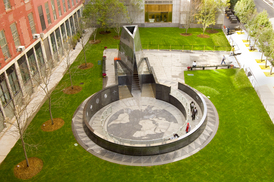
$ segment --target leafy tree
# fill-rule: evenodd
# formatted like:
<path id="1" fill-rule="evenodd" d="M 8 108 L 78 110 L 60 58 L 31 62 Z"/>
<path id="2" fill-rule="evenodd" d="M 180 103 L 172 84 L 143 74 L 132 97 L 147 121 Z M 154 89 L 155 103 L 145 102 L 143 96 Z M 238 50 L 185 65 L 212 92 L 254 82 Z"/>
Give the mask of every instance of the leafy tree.
<path id="1" fill-rule="evenodd" d="M 199 11 L 197 16 L 198 20 L 198 24 L 202 24 L 203 32 L 203 36 L 206 29 L 209 25 L 215 25 L 215 15 L 217 11 L 217 5 L 215 1 L 213 0 L 202 0 L 201 4 L 199 6 Z"/>
<path id="2" fill-rule="evenodd" d="M 115 18 L 117 15 L 121 15 L 123 17 L 127 17 L 128 15 L 127 9 L 126 8 L 124 4 L 118 0 L 90 0 L 88 4 L 85 7 L 83 13 L 84 17 L 88 18 L 89 16 L 91 21 L 95 21 L 93 22 L 100 28 L 104 28 L 105 31 L 109 28 L 115 19 Z"/>
<path id="3" fill-rule="evenodd" d="M 258 37 L 261 33 L 263 29 L 268 28 L 272 28 L 271 22 L 270 22 L 268 18 L 268 14 L 265 9 L 264 11 L 263 11 L 253 18 L 249 26 L 249 35 L 254 38 L 254 47 L 258 39 Z"/>
<path id="4" fill-rule="evenodd" d="M 247 42 L 249 39 L 251 30 L 254 23 L 255 17 L 256 17 L 258 13 L 257 14 L 256 8 L 254 13 L 250 15 L 250 17 L 247 22 L 245 26 L 245 27 L 247 31 L 248 32 L 249 32 L 248 36 L 247 37 Z"/>
<path id="5" fill-rule="evenodd" d="M 239 0 L 230 0 L 229 5 L 230 3 L 230 8 L 233 9 L 234 9 L 235 6 L 238 1 Z"/>
<path id="6" fill-rule="evenodd" d="M 143 12 L 143 8 L 144 4 L 143 0 L 125 0 L 124 3 L 124 5 L 128 7 L 127 11 L 129 12 L 128 18 L 130 23 L 133 24 L 136 17 L 137 17 L 135 13 L 139 13 L 138 14 L 142 12 Z"/>
<path id="7" fill-rule="evenodd" d="M 272 40 L 274 37 L 274 33 L 272 28 L 266 28 L 262 30 L 258 36 L 258 42 L 255 44 L 258 46 L 262 53 L 261 58 L 261 62 L 262 60 L 263 56 L 266 52 L 266 55 L 269 55 L 270 50 L 270 46 L 269 46 L 271 42 L 271 38 Z"/>
<path id="8" fill-rule="evenodd" d="M 242 29 L 244 28 L 244 24 L 246 24 L 250 18 L 251 15 L 255 13 L 256 9 L 255 11 L 255 4 L 253 0 L 241 0 L 237 2 L 234 8 L 236 16 L 240 19 L 240 25 Z"/>
<path id="9" fill-rule="evenodd" d="M 228 0 L 215 0 L 216 5 L 216 9 L 217 13 L 215 15 L 215 23 L 216 21 L 216 20 L 219 15 L 219 13 L 224 12 L 226 7 L 230 6 L 229 5 Z M 212 30 L 214 26 L 213 25 L 212 23 Z"/>

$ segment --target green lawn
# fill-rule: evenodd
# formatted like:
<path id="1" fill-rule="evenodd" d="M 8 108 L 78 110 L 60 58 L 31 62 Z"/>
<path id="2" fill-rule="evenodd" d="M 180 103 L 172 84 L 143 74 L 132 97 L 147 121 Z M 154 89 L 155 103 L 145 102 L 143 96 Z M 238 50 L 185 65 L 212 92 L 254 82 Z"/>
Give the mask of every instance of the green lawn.
<path id="1" fill-rule="evenodd" d="M 193 71 L 185 72 L 186 83 L 192 86 L 211 98 L 210 99 L 218 110 L 220 121 L 218 132 L 211 142 L 203 149 L 194 155 L 183 160 L 165 165 L 148 167 L 134 167 L 115 164 L 102 160 L 92 155 L 80 146 L 73 146 L 76 142 L 71 129 L 71 119 L 76 109 L 83 100 L 95 92 L 102 89 L 101 66 L 96 63 L 102 56 L 103 47 L 117 45 L 119 41 L 112 39 L 115 33 L 107 35 L 97 35 L 102 42 L 96 45 L 88 45 L 88 61 L 94 63 L 94 68 L 87 70 L 78 70 L 77 66 L 83 62 L 83 55 L 78 56 L 77 60 L 72 66 L 74 74 L 74 83 L 83 87 L 82 91 L 75 95 L 65 95 L 60 91 L 69 85 L 68 74 L 64 77 L 53 93 L 53 97 L 56 102 L 53 107 L 53 115 L 55 118 L 59 117 L 65 120 L 65 125 L 59 130 L 52 132 L 44 132 L 39 128 L 49 117 L 46 104 L 45 103 L 31 123 L 27 131 L 26 142 L 30 144 L 38 144 L 38 148 L 34 149 L 28 150 L 29 157 L 37 157 L 43 160 L 44 164 L 42 171 L 36 176 L 31 179 L 25 181 L 67 182 L 84 181 L 130 181 L 134 182 L 147 181 L 230 181 L 273 181 L 274 171 L 274 155 L 273 151 L 274 135 L 274 127 L 271 121 L 252 86 L 242 70 L 232 69 Z M 22 148 L 19 141 L 11 151 L 0 167 L 0 182 L 20 181 L 13 174 L 13 169 L 15 165 L 24 159 Z M 194 76 L 187 76 L 188 73 L 194 74 Z M 84 85 L 80 85 L 83 81 Z"/>
<path id="2" fill-rule="evenodd" d="M 139 28 L 140 32 L 141 40 L 143 49 L 158 49 L 158 45 L 160 49 L 165 49 L 188 50 L 224 50 L 228 51 L 231 49 L 229 44 L 226 38 L 221 29 L 217 29 L 220 32 L 211 34 L 205 32 L 205 34 L 211 36 L 208 38 L 201 38 L 196 36 L 202 33 L 202 29 L 198 28 L 193 28 L 188 30 L 188 34 L 189 33 L 193 34 L 190 36 L 181 36 L 180 33 L 185 33 L 185 29 L 175 28 L 171 28 Z"/>

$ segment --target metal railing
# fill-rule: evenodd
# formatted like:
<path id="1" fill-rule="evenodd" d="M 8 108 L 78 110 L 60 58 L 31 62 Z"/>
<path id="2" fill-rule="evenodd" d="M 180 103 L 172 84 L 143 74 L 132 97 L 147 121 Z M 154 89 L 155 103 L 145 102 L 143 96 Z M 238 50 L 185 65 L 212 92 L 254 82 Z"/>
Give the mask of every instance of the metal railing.
<path id="1" fill-rule="evenodd" d="M 169 50 L 169 51 L 173 50 L 190 51 L 198 50 L 201 51 L 229 51 L 231 50 L 231 46 L 225 46 L 207 45 L 175 45 L 161 44 L 143 43 L 142 45 L 142 49 L 144 50 L 148 50 L 152 49 L 155 50 Z M 116 49 L 119 49 L 119 45 L 111 45 L 107 47 L 109 48 Z"/>

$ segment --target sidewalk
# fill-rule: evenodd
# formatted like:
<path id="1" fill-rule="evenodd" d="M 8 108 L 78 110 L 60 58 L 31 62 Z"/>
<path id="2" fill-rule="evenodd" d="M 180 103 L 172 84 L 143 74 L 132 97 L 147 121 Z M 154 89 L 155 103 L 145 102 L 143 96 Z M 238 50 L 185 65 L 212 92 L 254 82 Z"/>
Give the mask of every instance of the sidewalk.
<path id="1" fill-rule="evenodd" d="M 274 124 L 274 68 L 272 75 L 269 75 L 271 67 L 271 65 L 268 61 L 266 69 L 265 67 L 265 61 L 261 62 L 262 53 L 258 51 L 257 47 L 255 51 L 249 51 L 249 47 L 248 42 L 244 41 L 247 39 L 248 34 L 244 31 L 243 35 L 236 31 L 233 35 L 228 35 L 227 38 L 231 45 L 235 45 L 235 53 L 237 54 L 235 57 L 239 64 L 240 68 L 243 68 L 250 81 L 252 85 L 256 91 L 260 99 L 271 119 Z M 265 59 L 264 55 L 263 57 L 264 61 Z"/>
<path id="2" fill-rule="evenodd" d="M 9 125 L 1 132 L 0 133 L 0 164 L 1 164 L 15 144 L 19 138 L 18 132 L 17 131 L 16 133 L 17 129 L 14 125 Z M 27 107 L 27 108 L 29 115 L 34 115 L 38 112 L 40 108 L 44 103 L 46 99 L 44 91 L 38 86 L 37 90 L 31 97 L 31 101 Z M 57 85 L 63 77 L 63 76 L 66 72 L 66 59 L 65 57 L 55 69 L 54 67 L 53 73 L 50 79 L 51 81 L 49 85 L 50 90 L 57 86 Z M 74 50 L 70 52 L 70 60 L 72 64 L 82 49 L 82 46 L 79 42 Z M 85 35 L 84 34 L 84 39 L 85 45 L 92 33 L 92 29 L 88 29 Z"/>

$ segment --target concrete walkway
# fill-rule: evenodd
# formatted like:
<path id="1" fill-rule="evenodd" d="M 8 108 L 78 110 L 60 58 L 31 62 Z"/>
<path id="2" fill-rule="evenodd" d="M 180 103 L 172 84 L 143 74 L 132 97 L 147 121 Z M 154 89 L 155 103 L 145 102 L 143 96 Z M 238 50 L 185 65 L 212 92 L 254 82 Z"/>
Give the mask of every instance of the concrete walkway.
<path id="1" fill-rule="evenodd" d="M 5 129 L 0 133 L 0 164 L 4 160 L 19 138 L 19 136 L 18 131 L 14 124 L 10 124 L 12 125 L 7 125 Z M 37 90 L 31 97 L 31 101 L 27 107 L 26 109 L 28 114 L 30 118 L 34 117 L 37 112 L 38 112 L 40 108 L 44 103 L 47 98 L 46 97 L 44 91 L 40 88 L 42 87 L 38 86 Z M 54 89 L 63 77 L 63 76 L 66 72 L 67 63 L 65 57 L 59 64 L 58 66 L 54 68 L 53 73 L 51 76 L 50 80 L 49 89 Z M 70 60 L 72 64 L 82 49 L 82 47 L 81 43 L 78 43 L 75 49 L 76 50 L 71 51 L 70 54 Z M 92 29 L 88 29 L 85 34 L 84 37 L 84 42 L 86 43 L 89 39 L 92 33 Z M 12 122 L 15 123 L 15 121 Z"/>
<path id="2" fill-rule="evenodd" d="M 259 61 L 261 60 L 262 53 L 258 51 L 257 47 L 255 51 L 250 51 L 246 41 L 248 34 L 244 31 L 243 35 L 238 32 L 227 36 L 228 39 L 232 45 L 235 45 L 235 52 L 239 54 L 240 52 L 240 55 L 235 56 L 239 64 L 240 68 L 244 69 L 250 81 L 257 93 L 261 100 L 273 123 L 274 123 L 274 73 L 272 75 L 269 75 L 271 67 L 271 65 L 268 61 L 266 69 L 265 67 L 265 61 L 263 62 Z M 263 57 L 264 61 L 265 59 L 264 55 Z"/>

